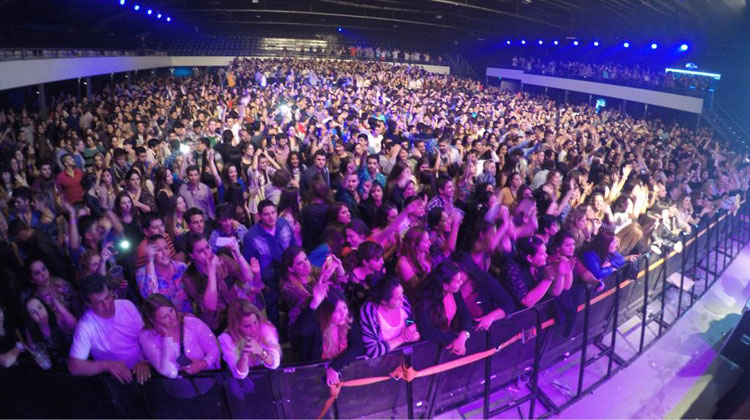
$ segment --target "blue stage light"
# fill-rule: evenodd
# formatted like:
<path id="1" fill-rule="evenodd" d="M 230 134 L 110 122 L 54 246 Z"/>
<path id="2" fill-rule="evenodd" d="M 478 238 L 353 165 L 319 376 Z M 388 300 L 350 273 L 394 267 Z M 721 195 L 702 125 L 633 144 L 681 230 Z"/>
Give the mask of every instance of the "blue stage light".
<path id="1" fill-rule="evenodd" d="M 624 48 L 629 48 L 630 46 L 629 42 L 624 42 L 623 45 Z"/>
<path id="2" fill-rule="evenodd" d="M 140 9 L 140 5 L 135 4 L 137 5 L 134 6 L 134 10 L 138 11 Z"/>
<path id="3" fill-rule="evenodd" d="M 596 48 L 597 47 L 599 46 L 599 42 L 598 41 L 594 41 L 593 44 Z"/>
<path id="4" fill-rule="evenodd" d="M 521 44 L 524 45 L 526 44 L 526 40 L 521 40 Z"/>
<path id="5" fill-rule="evenodd" d="M 337 31 L 338 29 L 338 32 L 342 32 L 343 31 L 341 27 L 338 27 Z"/>
<path id="6" fill-rule="evenodd" d="M 539 40 L 538 43 L 539 45 L 543 45 L 544 41 L 543 43 L 543 40 Z"/>
<path id="7" fill-rule="evenodd" d="M 575 40 L 573 43 L 574 46 L 578 46 L 579 45 L 579 41 Z"/>
<path id="8" fill-rule="evenodd" d="M 167 22 L 171 22 L 171 17 L 167 17 L 166 20 Z"/>
<path id="9" fill-rule="evenodd" d="M 148 9 L 147 14 L 150 15 L 152 14 L 152 10 L 150 9 Z"/>
<path id="10" fill-rule="evenodd" d="M 119 3 L 121 5 L 125 5 L 125 0 L 120 0 Z"/>
<path id="11" fill-rule="evenodd" d="M 553 45 L 557 45 L 555 46 L 559 45 L 559 43 L 556 39 L 553 43 L 555 44 Z"/>
<path id="12" fill-rule="evenodd" d="M 651 49 L 654 50 L 658 48 L 658 44 L 656 43 L 652 43 L 651 45 Z"/>
<path id="13" fill-rule="evenodd" d="M 684 44 L 684 43 L 680 46 L 679 50 L 683 52 L 688 50 L 689 48 L 688 44 Z"/>
<path id="14" fill-rule="evenodd" d="M 162 18 L 162 14 L 161 13 L 157 13 L 157 18 L 160 19 Z"/>
<path id="15" fill-rule="evenodd" d="M 506 43 L 507 45 L 511 45 L 511 41 L 509 40 L 507 40 Z"/>

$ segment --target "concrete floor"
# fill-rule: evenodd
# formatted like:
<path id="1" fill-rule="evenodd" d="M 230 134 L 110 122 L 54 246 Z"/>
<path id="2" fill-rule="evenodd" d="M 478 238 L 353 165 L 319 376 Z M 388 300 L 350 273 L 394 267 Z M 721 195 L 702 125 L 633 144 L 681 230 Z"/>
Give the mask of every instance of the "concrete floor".
<path id="1" fill-rule="evenodd" d="M 738 372 L 727 360 L 717 356 L 726 335 L 730 333 L 739 320 L 743 308 L 750 296 L 750 247 L 744 247 L 736 259 L 702 298 L 660 339 L 639 358 L 593 392 L 559 414 L 559 418 L 702 418 L 711 417 L 716 401 L 732 384 Z"/>
<path id="2" fill-rule="evenodd" d="M 725 338 L 738 322 L 743 308 L 750 297 L 750 246 L 742 249 L 737 258 L 702 298 L 667 332 L 636 360 L 580 400 L 553 417 L 566 418 L 711 418 L 716 402 L 732 385 L 739 372 L 725 358 L 717 357 Z M 569 401 L 577 388 L 580 354 L 572 354 L 551 368 L 540 372 L 539 382 L 541 391 L 556 405 L 560 406 Z M 619 327 L 617 354 L 626 360 L 637 352 L 640 335 L 640 317 L 635 317 Z M 482 418 L 482 399 L 456 409 L 437 414 L 435 418 Z M 524 386 L 511 385 L 491 395 L 491 410 L 528 393 Z M 586 368 L 583 385 L 584 389 L 604 376 L 607 370 L 608 358 L 604 357 L 594 362 Z M 678 290 L 673 288 L 667 291 L 664 320 L 669 324 L 676 318 Z M 528 414 L 528 402 L 499 414 L 493 418 L 526 418 Z M 646 346 L 658 337 L 658 323 L 648 323 L 645 334 Z M 545 406 L 537 401 L 534 417 L 545 415 Z M 653 303 L 648 313 L 659 311 L 661 303 Z M 597 349 L 591 344 L 589 354 L 597 354 Z"/>

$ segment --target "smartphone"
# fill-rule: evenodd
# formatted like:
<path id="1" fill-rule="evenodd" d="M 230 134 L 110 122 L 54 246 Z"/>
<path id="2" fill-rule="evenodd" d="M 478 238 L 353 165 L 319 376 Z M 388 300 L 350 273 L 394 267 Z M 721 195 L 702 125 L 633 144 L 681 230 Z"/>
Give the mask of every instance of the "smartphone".
<path id="1" fill-rule="evenodd" d="M 412 318 L 408 318 L 405 320 L 405 324 L 407 328 L 408 327 L 415 324 L 415 320 Z"/>
<path id="2" fill-rule="evenodd" d="M 130 241 L 126 239 L 123 239 L 117 243 L 118 248 L 121 250 L 126 250 L 130 249 L 131 245 Z"/>
<path id="3" fill-rule="evenodd" d="M 232 242 L 232 238 L 226 237 L 218 237 L 216 241 L 216 245 L 218 248 L 230 246 Z"/>

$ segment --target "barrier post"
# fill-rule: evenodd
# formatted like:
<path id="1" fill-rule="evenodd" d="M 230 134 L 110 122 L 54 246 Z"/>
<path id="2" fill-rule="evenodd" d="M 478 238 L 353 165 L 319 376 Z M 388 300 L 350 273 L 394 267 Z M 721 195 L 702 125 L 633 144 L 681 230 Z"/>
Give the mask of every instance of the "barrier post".
<path id="1" fill-rule="evenodd" d="M 414 419 L 413 404 L 413 387 L 411 381 L 404 381 L 406 385 L 407 411 L 408 415 L 408 419 Z M 412 350 L 411 346 L 404 349 L 405 361 L 405 367 L 407 368 L 412 367 Z"/>
<path id="2" fill-rule="evenodd" d="M 698 261 L 697 256 L 699 248 L 699 236 L 697 230 L 694 233 L 693 260 L 692 271 L 693 281 L 693 285 L 691 289 L 691 295 L 690 293 L 691 301 L 690 306 L 692 307 L 694 303 L 695 299 L 695 287 L 698 281 L 697 273 L 698 271 Z"/>
<path id="3" fill-rule="evenodd" d="M 606 377 L 610 377 L 612 369 L 613 359 L 615 356 L 615 350 L 617 331 L 618 324 L 619 304 L 620 289 L 621 279 L 621 271 L 615 272 L 615 286 L 614 303 L 613 324 L 611 336 L 611 340 L 609 350 L 609 357 L 607 371 Z M 636 269 L 637 267 L 637 261 L 636 263 Z"/>
<path id="4" fill-rule="evenodd" d="M 704 289 L 701 294 L 701 298 L 705 294 L 709 286 L 710 266 L 710 258 L 711 254 L 710 250 L 711 246 L 712 226 L 711 218 L 709 220 L 706 232 L 706 244 L 704 248 L 705 256 L 705 266 L 704 270 L 706 274 L 704 282 Z"/>
<path id="5" fill-rule="evenodd" d="M 488 419 L 489 417 L 490 398 L 490 394 L 491 368 L 491 357 L 487 357 L 484 361 L 484 389 L 483 394 L 484 398 L 483 403 L 483 418 Z M 489 350 L 491 346 L 491 328 L 486 331 L 485 336 L 485 350 Z"/>
<path id="6" fill-rule="evenodd" d="M 682 245 L 681 259 L 680 274 L 680 281 L 677 311 L 677 318 L 681 317 L 681 310 L 683 294 L 685 264 L 687 249 L 687 243 L 684 232 L 680 232 L 680 238 Z M 694 228 L 693 232 L 696 230 Z"/>
<path id="7" fill-rule="evenodd" d="M 542 341 L 539 336 L 542 332 L 542 318 L 537 307 L 534 310 L 536 317 L 535 325 L 537 330 L 536 331 L 535 353 L 532 374 L 532 387 L 531 392 L 528 419 L 534 419 L 535 406 L 537 397 L 539 372 L 543 345 Z"/>
<path id="8" fill-rule="evenodd" d="M 663 246 L 662 251 L 663 256 L 664 254 L 664 262 L 662 272 L 662 280 L 661 303 L 661 307 L 659 319 L 659 330 L 658 334 L 659 338 L 662 335 L 664 323 L 665 302 L 666 296 L 667 271 L 667 265 L 669 257 L 669 248 Z"/>
<path id="9" fill-rule="evenodd" d="M 646 266 L 644 278 L 644 297 L 642 309 L 642 320 L 640 340 L 638 353 L 641 354 L 643 350 L 645 337 L 645 331 L 647 323 L 648 311 L 648 294 L 649 286 L 650 264 L 647 258 L 646 262 Z"/>
<path id="10" fill-rule="evenodd" d="M 576 397 L 580 396 L 582 392 L 586 363 L 589 328 L 590 316 L 590 307 L 591 295 L 590 288 L 586 286 L 586 298 L 584 310 L 583 337 L 581 348 L 581 359 L 579 369 L 578 383 Z"/>

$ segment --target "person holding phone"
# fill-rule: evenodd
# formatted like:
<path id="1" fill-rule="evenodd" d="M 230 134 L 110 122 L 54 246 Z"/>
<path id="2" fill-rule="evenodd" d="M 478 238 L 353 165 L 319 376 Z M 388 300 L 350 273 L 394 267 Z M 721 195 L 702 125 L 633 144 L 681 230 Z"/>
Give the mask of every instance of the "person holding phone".
<path id="1" fill-rule="evenodd" d="M 279 367 L 282 353 L 278 340 L 278 334 L 275 327 L 265 317 L 259 309 L 246 300 L 240 299 L 231 303 L 228 310 L 228 324 L 226 330 L 218 337 L 224 360 L 235 378 L 240 379 L 247 377 L 250 367 L 262 365 L 270 369 L 275 369 Z"/>
<path id="2" fill-rule="evenodd" d="M 411 307 L 404 293 L 404 289 L 399 279 L 394 276 L 387 276 L 377 280 L 370 300 L 363 305 L 360 311 L 360 325 L 362 337 L 362 343 L 367 358 L 378 358 L 405 344 L 420 341 L 420 334 L 414 320 Z"/>
<path id="3" fill-rule="evenodd" d="M 195 374 L 207 369 L 218 369 L 220 352 L 215 336 L 206 324 L 196 317 L 178 311 L 174 304 L 165 296 L 158 293 L 153 293 L 145 300 L 141 308 L 144 323 L 144 327 L 139 334 L 139 342 L 144 355 L 155 369 L 162 375 L 169 378 L 176 378 L 182 371 L 186 374 Z"/>

